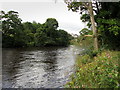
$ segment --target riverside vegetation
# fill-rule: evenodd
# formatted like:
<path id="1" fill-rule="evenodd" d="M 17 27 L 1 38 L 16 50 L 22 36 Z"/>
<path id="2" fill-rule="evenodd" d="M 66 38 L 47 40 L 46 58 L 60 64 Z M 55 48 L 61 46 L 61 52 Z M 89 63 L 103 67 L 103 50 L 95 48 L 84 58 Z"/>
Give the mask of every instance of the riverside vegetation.
<path id="1" fill-rule="evenodd" d="M 91 4 L 94 5 L 94 13 L 95 13 L 94 17 L 97 27 L 96 25 L 98 35 L 97 36 L 99 45 L 99 49 L 97 50 L 96 51 L 93 47 L 94 39 L 94 35 L 92 31 L 87 28 L 82 29 L 80 32 L 80 36 L 79 36 L 73 40 L 72 39 L 72 44 L 77 45 L 78 45 L 81 47 L 85 48 L 85 50 L 77 56 L 76 64 L 75 66 L 76 70 L 74 74 L 71 77 L 71 81 L 66 84 L 65 87 L 70 88 L 120 88 L 120 74 L 119 76 L 120 70 L 120 27 L 120 12 L 115 8 L 119 8 L 120 10 L 120 2 L 113 2 L 115 3 L 109 2 L 100 2 L 96 0 L 94 0 L 95 2 Z M 90 22 L 90 17 L 91 17 L 88 11 L 86 10 L 90 10 L 85 7 L 85 6 L 89 5 L 89 2 L 76 2 L 72 1 L 70 2 L 67 0 L 65 0 L 69 2 L 68 4 L 68 8 L 73 11 L 77 12 L 78 10 L 82 14 L 81 21 L 89 23 L 86 25 L 90 28 L 91 27 L 91 23 L 95 23 L 91 21 Z"/>
<path id="2" fill-rule="evenodd" d="M 120 51 L 115 51 L 105 50 L 97 52 L 91 51 L 93 50 L 90 50 L 86 51 L 88 50 L 81 52 L 81 55 L 78 55 L 77 58 L 75 67 L 76 69 L 75 73 L 71 76 L 71 81 L 67 83 L 65 87 L 70 88 L 118 88 L 120 87 L 119 83 L 120 78 L 119 74 L 120 70 L 119 62 L 120 58 Z"/>
<path id="3" fill-rule="evenodd" d="M 120 74 L 119 76 L 120 70 L 120 51 L 118 50 L 114 50 L 106 46 L 102 46 L 98 51 L 95 51 L 93 48 L 93 38 L 89 37 L 85 37 L 81 35 L 70 42 L 74 45 L 81 47 L 86 49 L 81 52 L 81 53 L 77 55 L 75 67 L 75 73 L 71 75 L 71 81 L 66 84 L 65 87 L 68 88 L 120 88 Z M 88 32 L 89 33 L 91 33 L 92 32 L 88 30 Z M 119 49 L 117 46 L 116 49 Z M 85 30 L 87 31 L 86 29 L 83 30 Z M 80 34 L 82 31 L 81 29 L 81 31 Z"/>
<path id="4" fill-rule="evenodd" d="M 58 26 L 59 26 L 57 20 L 54 18 L 48 18 L 45 23 L 41 24 L 34 21 L 32 23 L 30 22 L 20 22 L 22 21 L 21 18 L 19 18 L 18 12 L 12 11 L 10 11 L 6 13 L 3 11 L 1 11 L 2 28 L 2 47 L 8 48 L 9 47 L 32 47 L 55 46 L 67 46 L 71 43 L 69 42 L 71 39 L 73 37 L 64 30 L 60 30 L 62 29 L 57 30 Z"/>

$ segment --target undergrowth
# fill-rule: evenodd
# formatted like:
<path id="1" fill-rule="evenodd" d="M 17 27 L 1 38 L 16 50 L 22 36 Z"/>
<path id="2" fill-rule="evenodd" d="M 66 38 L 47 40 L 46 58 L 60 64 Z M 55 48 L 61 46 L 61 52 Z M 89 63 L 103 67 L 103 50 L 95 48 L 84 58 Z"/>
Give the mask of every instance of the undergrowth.
<path id="1" fill-rule="evenodd" d="M 77 57 L 76 64 L 76 71 L 74 75 L 72 75 L 71 79 L 73 79 L 64 86 L 67 88 L 116 88 L 120 87 L 120 83 L 119 82 L 120 78 L 119 74 L 120 70 L 119 62 L 120 58 L 120 52 L 118 51 L 103 51 L 99 53 L 97 52 L 92 52 L 93 55 L 96 54 L 95 56 L 90 55 L 88 52 L 88 54 L 80 55 Z"/>

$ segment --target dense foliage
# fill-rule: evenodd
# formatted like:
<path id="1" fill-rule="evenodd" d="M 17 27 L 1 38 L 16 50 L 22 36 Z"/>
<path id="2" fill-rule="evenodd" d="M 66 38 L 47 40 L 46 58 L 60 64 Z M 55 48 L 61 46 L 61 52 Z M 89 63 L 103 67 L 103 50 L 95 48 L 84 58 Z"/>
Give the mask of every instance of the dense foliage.
<path id="1" fill-rule="evenodd" d="M 24 40 L 23 35 L 24 37 L 23 32 L 23 27 L 21 21 L 20 17 L 19 19 L 18 17 L 18 13 L 14 11 L 9 11 L 6 15 L 5 12 L 2 11 L 1 14 L 2 12 L 2 32 L 3 46 L 9 47 L 12 46 L 23 46 L 24 42 Z"/>
<path id="2" fill-rule="evenodd" d="M 93 0 L 92 5 L 93 5 L 94 15 L 98 33 L 99 45 L 100 47 L 98 51 L 93 50 L 93 40 L 94 36 L 92 32 L 91 28 L 90 14 L 87 12 L 87 8 L 84 7 L 85 3 L 86 4 L 88 3 L 76 2 L 72 2 L 68 4 L 68 8 L 75 12 L 80 10 L 80 12 L 82 15 L 81 19 L 83 22 L 87 22 L 87 25 L 89 29 L 85 28 L 80 31 L 80 36 L 75 39 L 77 40 L 74 40 L 74 43 L 82 46 L 86 49 L 84 51 L 77 56 L 76 66 L 76 70 L 74 74 L 73 74 L 71 78 L 72 80 L 66 84 L 66 87 L 69 88 L 114 88 L 120 88 L 120 74 L 119 76 L 120 68 L 119 62 L 120 58 L 120 51 L 119 53 L 120 47 L 120 12 L 118 11 L 120 8 L 120 2 L 99 2 L 99 0 Z M 118 51 L 113 51 L 113 50 L 117 50 Z M 110 50 L 105 50 L 108 49 Z M 73 0 L 69 0 L 71 1 Z"/>
<path id="3" fill-rule="evenodd" d="M 32 23 L 30 22 L 26 22 L 22 23 L 21 21 L 23 21 L 19 18 L 18 13 L 19 12 L 12 11 L 8 11 L 10 12 L 6 13 L 3 11 L 1 11 L 2 28 L 2 37 L 3 35 L 2 39 L 3 47 L 17 47 L 40 46 L 65 46 L 69 45 L 69 42 L 71 38 L 71 35 L 69 34 L 65 31 L 60 29 L 61 30 L 57 30 L 58 26 L 58 23 L 56 19 L 52 18 L 48 18 L 45 23 L 41 24 L 34 21 Z"/>
<path id="4" fill-rule="evenodd" d="M 100 33 L 99 37 L 102 45 L 104 45 L 110 49 L 119 50 L 120 50 L 120 41 L 119 43 L 120 39 L 120 12 L 117 10 L 120 9 L 120 2 L 113 2 L 115 3 L 108 2 L 104 3 L 106 2 L 102 3 L 101 4 L 101 10 L 100 8 L 99 13 L 94 17 L 96 17 L 96 21 L 98 25 L 99 35 Z"/>
<path id="5" fill-rule="evenodd" d="M 120 8 L 120 2 L 99 2 L 99 0 L 94 0 L 92 4 L 94 13 L 96 15 L 94 15 L 97 28 L 98 33 L 99 45 L 100 47 L 104 47 L 115 50 L 120 50 L 120 41 L 119 43 L 120 39 L 120 12 L 118 11 Z M 68 3 L 68 8 L 73 11 L 76 12 L 80 12 L 82 15 L 81 19 L 83 22 L 87 22 L 88 29 L 89 28 L 91 28 L 91 24 L 89 10 L 84 6 L 87 6 L 88 3 L 78 2 L 74 2 L 74 1 L 70 3 Z M 82 33 L 82 39 L 83 37 L 83 33 L 85 36 L 86 32 L 85 32 Z M 87 34 L 94 34 L 90 32 L 90 33 Z"/>
<path id="6" fill-rule="evenodd" d="M 96 24 L 97 22 L 97 27 L 99 35 L 99 43 L 101 47 L 105 47 L 113 50 L 120 50 L 120 41 L 119 43 L 120 39 L 120 12 L 116 9 L 120 9 L 120 2 L 113 2 L 115 3 L 111 2 L 100 2 L 99 4 L 101 5 L 98 7 L 102 7 L 98 10 L 97 11 L 97 12 L 95 16 Z M 90 23 L 89 21 L 88 25 L 88 27 Z"/>

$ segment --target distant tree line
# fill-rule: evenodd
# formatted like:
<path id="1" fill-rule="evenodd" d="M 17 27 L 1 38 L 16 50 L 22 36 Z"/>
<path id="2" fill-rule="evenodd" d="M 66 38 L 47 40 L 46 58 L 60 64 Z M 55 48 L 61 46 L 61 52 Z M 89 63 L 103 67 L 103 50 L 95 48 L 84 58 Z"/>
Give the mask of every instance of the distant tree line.
<path id="1" fill-rule="evenodd" d="M 58 30 L 57 31 L 58 25 L 58 23 L 56 19 L 52 18 L 48 18 L 45 23 L 41 24 L 34 21 L 32 23 L 30 22 L 26 22 L 22 23 L 21 20 L 22 22 L 21 18 L 19 18 L 18 12 L 12 11 L 10 11 L 6 13 L 3 11 L 1 11 L 2 28 L 2 47 L 31 47 L 35 46 L 33 47 L 46 46 L 66 46 L 70 44 L 70 40 L 72 39 L 72 36 L 65 31 L 60 29 Z"/>

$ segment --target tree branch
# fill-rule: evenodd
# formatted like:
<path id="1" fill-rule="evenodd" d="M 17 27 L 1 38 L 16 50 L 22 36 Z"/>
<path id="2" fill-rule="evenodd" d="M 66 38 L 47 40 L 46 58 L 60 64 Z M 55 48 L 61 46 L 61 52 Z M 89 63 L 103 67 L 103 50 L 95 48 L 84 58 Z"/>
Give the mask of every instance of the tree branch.
<path id="1" fill-rule="evenodd" d="M 86 37 L 93 37 L 93 35 L 83 35 Z"/>

